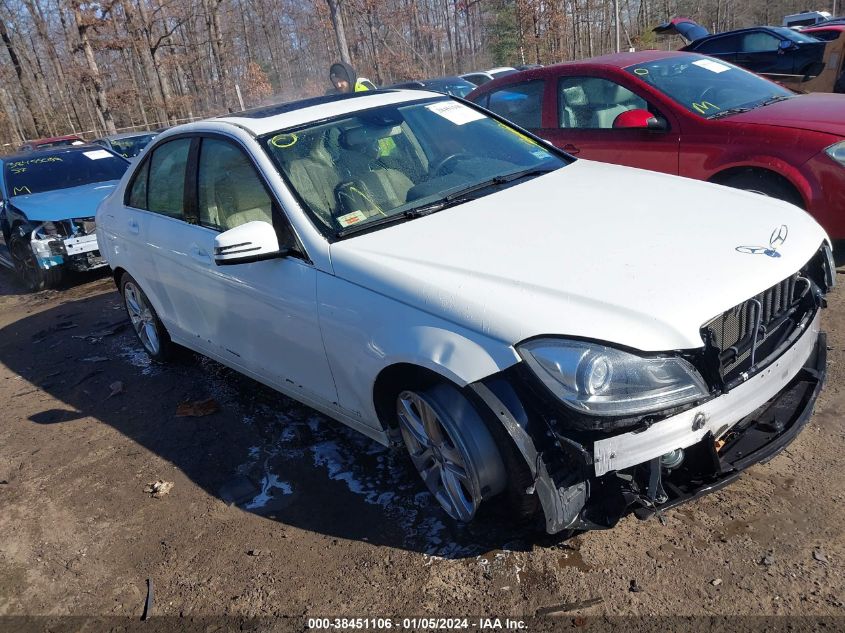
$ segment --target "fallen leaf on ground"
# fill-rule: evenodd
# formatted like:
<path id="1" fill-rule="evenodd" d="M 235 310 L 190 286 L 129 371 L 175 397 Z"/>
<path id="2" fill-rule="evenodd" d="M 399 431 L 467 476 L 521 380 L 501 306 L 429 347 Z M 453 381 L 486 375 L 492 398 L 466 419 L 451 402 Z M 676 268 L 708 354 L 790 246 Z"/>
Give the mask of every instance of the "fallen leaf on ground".
<path id="1" fill-rule="evenodd" d="M 107 398 L 110 398 L 123 392 L 125 387 L 121 381 L 115 381 L 109 385 L 110 392 Z"/>
<path id="2" fill-rule="evenodd" d="M 207 399 L 196 401 L 186 401 L 178 404 L 176 410 L 176 417 L 200 417 L 209 415 L 219 411 L 220 407 L 215 398 L 207 398 Z"/>
<path id="3" fill-rule="evenodd" d="M 158 481 L 149 483 L 144 487 L 144 492 L 150 493 L 153 498 L 160 498 L 170 492 L 174 485 L 174 482 L 170 482 L 159 480 Z"/>

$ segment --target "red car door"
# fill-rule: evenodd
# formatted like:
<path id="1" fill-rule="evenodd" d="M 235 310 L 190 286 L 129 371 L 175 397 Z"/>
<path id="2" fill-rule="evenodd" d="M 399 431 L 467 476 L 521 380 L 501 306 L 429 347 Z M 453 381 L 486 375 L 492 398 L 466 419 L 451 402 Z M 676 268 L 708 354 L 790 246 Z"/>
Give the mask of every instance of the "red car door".
<path id="1" fill-rule="evenodd" d="M 536 133 L 565 151 L 582 158 L 642 168 L 672 174 L 679 174 L 680 123 L 669 108 L 660 103 L 651 95 L 625 77 L 612 75 L 601 70 L 591 71 L 581 67 L 570 74 L 562 74 L 554 79 L 549 78 L 543 116 L 543 127 Z M 665 125 L 663 130 L 613 127 L 618 115 L 630 110 L 647 110 Z"/>

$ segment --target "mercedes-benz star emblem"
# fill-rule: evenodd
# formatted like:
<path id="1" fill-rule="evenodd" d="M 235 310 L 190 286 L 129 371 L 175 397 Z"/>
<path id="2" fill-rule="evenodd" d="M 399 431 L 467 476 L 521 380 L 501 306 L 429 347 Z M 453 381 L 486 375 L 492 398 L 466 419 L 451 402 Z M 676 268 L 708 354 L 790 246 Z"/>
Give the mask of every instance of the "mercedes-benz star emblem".
<path id="1" fill-rule="evenodd" d="M 771 234 L 768 247 L 760 246 L 739 246 L 735 248 L 739 252 L 749 254 L 762 254 L 774 258 L 782 257 L 777 249 L 786 242 L 788 234 L 788 226 L 784 224 L 775 228 Z"/>

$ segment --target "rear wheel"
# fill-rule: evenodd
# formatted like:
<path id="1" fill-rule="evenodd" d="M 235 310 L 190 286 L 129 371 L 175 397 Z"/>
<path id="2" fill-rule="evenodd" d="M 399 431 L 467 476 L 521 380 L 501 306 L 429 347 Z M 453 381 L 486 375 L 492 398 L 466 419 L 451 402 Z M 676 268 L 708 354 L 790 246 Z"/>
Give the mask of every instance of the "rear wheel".
<path id="1" fill-rule="evenodd" d="M 413 464 L 428 489 L 449 516 L 459 521 L 468 522 L 474 519 L 483 501 L 496 497 L 506 502 L 508 518 L 522 519 L 535 514 L 537 507 L 536 496 L 525 492 L 531 482 L 528 469 L 505 433 L 492 433 L 472 403 L 455 387 L 443 381 L 432 385 L 401 390 L 396 399 L 396 412 L 402 437 Z"/>
<path id="2" fill-rule="evenodd" d="M 745 190 L 788 202 L 801 208 L 805 206 L 801 197 L 795 189 L 788 183 L 773 175 L 759 172 L 750 171 L 732 176 L 719 183 L 729 187 Z"/>
<path id="3" fill-rule="evenodd" d="M 57 287 L 61 282 L 63 275 L 63 270 L 61 266 L 57 266 L 46 269 L 40 267 L 31 247 L 30 240 L 18 234 L 13 234 L 9 241 L 9 250 L 16 274 L 26 289 L 32 292 Z"/>
<path id="4" fill-rule="evenodd" d="M 173 345 L 167 332 L 144 292 L 131 275 L 127 273 L 122 276 L 120 284 L 121 292 L 126 310 L 134 330 L 140 342 L 151 359 L 158 362 L 164 362 L 169 359 Z"/>

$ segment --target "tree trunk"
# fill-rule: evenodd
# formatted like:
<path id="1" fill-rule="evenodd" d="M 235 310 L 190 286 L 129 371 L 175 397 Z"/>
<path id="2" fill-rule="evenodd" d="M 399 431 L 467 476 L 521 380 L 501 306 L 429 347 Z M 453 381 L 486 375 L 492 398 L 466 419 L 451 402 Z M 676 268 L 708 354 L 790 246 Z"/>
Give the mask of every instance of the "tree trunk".
<path id="1" fill-rule="evenodd" d="M 341 10 L 341 0 L 326 0 L 329 10 L 331 20 L 335 35 L 337 47 L 342 61 L 348 64 L 352 64 L 349 50 Z"/>
<path id="2" fill-rule="evenodd" d="M 88 35 L 89 26 L 82 15 L 79 4 L 73 3 L 73 14 L 80 40 L 90 75 L 89 79 L 94 91 L 94 101 L 98 117 L 102 122 L 106 133 L 111 135 L 116 134 L 116 128 L 108 102 L 106 92 Z"/>

